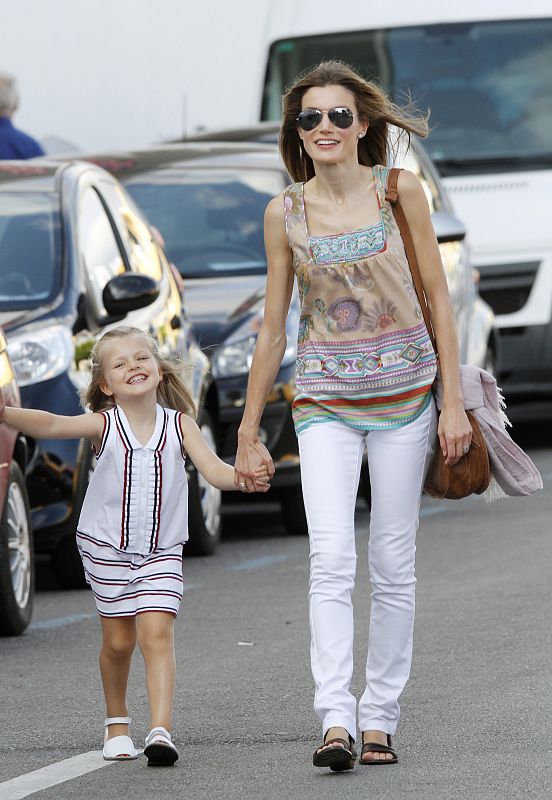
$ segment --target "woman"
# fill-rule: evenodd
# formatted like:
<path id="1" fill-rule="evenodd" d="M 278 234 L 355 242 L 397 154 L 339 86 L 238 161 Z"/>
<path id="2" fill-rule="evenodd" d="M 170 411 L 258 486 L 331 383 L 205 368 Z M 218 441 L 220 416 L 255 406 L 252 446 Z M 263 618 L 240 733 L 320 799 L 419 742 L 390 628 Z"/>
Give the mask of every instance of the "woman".
<path id="1" fill-rule="evenodd" d="M 342 770 L 354 767 L 357 703 L 349 688 L 352 673 L 353 619 L 351 598 L 355 576 L 354 510 L 363 451 L 366 443 L 372 495 L 369 559 L 372 592 L 366 688 L 357 707 L 363 744 L 359 763 L 368 765 L 397 763 L 391 739 L 399 719 L 398 699 L 410 674 L 414 616 L 415 540 L 424 475 L 435 436 L 436 414 L 431 392 L 437 362 L 417 301 L 400 234 L 386 196 L 389 125 L 426 136 L 427 119 L 397 108 L 381 90 L 340 62 L 325 62 L 297 80 L 284 96 L 280 149 L 294 183 L 269 203 L 264 221 L 268 269 L 265 315 L 251 367 L 246 407 L 240 429 L 234 481 L 253 486 L 255 469 L 264 462 L 271 477 L 274 465 L 258 437 L 259 421 L 285 350 L 285 323 L 295 274 L 302 304 L 299 336 L 293 417 L 299 442 L 303 491 L 310 536 L 310 589 L 311 663 L 315 686 L 315 710 L 323 725 L 323 744 L 314 752 L 313 765 Z M 454 464 L 470 446 L 471 428 L 465 413 L 460 382 L 457 337 L 446 282 L 423 188 L 415 175 L 402 170 L 398 183 L 399 197 L 411 229 L 436 336 L 444 400 L 437 433 L 448 464 Z"/>

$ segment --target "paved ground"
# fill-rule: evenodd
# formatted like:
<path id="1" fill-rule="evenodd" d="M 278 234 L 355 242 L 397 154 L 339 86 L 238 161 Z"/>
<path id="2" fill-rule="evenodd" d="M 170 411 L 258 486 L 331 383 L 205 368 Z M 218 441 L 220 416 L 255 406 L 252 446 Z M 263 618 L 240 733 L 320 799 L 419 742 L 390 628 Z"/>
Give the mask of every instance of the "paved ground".
<path id="1" fill-rule="evenodd" d="M 33 625 L 23 637 L 0 640 L 1 731 L 0 781 L 8 781 L 51 764 L 66 781 L 31 795 L 38 800 L 190 797 L 199 800 L 250 798 L 304 800 L 336 797 L 423 800 L 545 798 L 552 796 L 550 720 L 552 716 L 550 608 L 552 485 L 552 435 L 543 441 L 542 426 L 519 428 L 519 432 L 545 476 L 545 490 L 535 497 L 485 505 L 479 497 L 453 503 L 424 501 L 418 545 L 418 582 L 416 636 L 412 678 L 402 698 L 402 720 L 396 741 L 401 763 L 394 768 L 358 768 L 341 776 L 311 767 L 310 758 L 320 733 L 312 711 L 312 686 L 308 660 L 306 599 L 307 540 L 285 535 L 276 507 L 267 506 L 261 513 L 235 513 L 227 519 L 224 542 L 215 558 L 185 561 L 186 592 L 177 625 L 178 688 L 176 702 L 176 737 L 182 756 L 174 770 L 147 770 L 143 760 L 100 768 L 71 779 L 71 769 L 101 764 L 96 755 L 67 760 L 99 749 L 103 716 L 100 680 L 97 672 L 98 626 L 89 592 L 59 592 L 47 568 L 41 567 Z M 359 570 L 355 600 L 357 637 L 354 688 L 361 694 L 370 599 L 366 563 L 368 511 L 358 502 Z M 147 731 L 147 705 L 141 658 L 136 655 L 129 695 L 137 745 Z M 0 784 L 0 800 L 26 796 L 18 782 Z"/>

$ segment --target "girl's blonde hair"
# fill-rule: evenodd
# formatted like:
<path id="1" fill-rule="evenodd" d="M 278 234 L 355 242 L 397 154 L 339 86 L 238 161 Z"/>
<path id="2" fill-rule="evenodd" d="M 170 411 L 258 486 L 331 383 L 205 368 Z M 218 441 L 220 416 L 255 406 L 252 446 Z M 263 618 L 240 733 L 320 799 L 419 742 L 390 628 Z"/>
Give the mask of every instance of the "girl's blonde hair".
<path id="1" fill-rule="evenodd" d="M 364 166 L 385 165 L 388 160 L 390 126 L 395 126 L 407 135 L 409 142 L 411 133 L 423 137 L 429 134 L 428 115 L 420 113 L 411 102 L 403 107 L 396 106 L 378 85 L 361 77 L 358 73 L 344 62 L 334 60 L 320 63 L 317 67 L 304 71 L 286 91 L 282 98 L 283 116 L 280 134 L 280 151 L 287 170 L 294 181 L 306 181 L 315 176 L 313 161 L 306 152 L 298 132 L 297 117 L 302 109 L 302 97 L 310 88 L 334 85 L 341 86 L 351 92 L 355 98 L 359 119 L 369 124 L 366 135 L 358 140 L 358 162 Z"/>
<path id="2" fill-rule="evenodd" d="M 84 396 L 84 404 L 94 412 L 105 410 L 111 408 L 115 405 L 114 397 L 104 394 L 100 386 L 105 379 L 104 370 L 102 364 L 102 352 L 106 345 L 118 339 L 135 335 L 141 335 L 147 342 L 148 347 L 162 371 L 163 377 L 157 389 L 157 400 L 162 406 L 183 412 L 190 416 L 195 417 L 196 413 L 195 405 L 191 396 L 180 377 L 184 366 L 181 362 L 170 360 L 160 354 L 156 341 L 149 334 L 142 330 L 131 326 L 119 326 L 105 333 L 96 343 L 90 355 L 92 366 L 91 380 Z"/>

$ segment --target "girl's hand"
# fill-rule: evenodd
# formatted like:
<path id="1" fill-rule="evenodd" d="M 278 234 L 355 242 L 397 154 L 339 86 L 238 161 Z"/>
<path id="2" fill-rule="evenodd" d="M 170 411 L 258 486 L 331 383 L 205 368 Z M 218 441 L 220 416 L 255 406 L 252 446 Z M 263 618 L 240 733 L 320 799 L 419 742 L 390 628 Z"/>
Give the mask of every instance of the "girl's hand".
<path id="1" fill-rule="evenodd" d="M 269 476 L 267 467 L 263 464 L 258 470 L 256 470 L 254 478 L 255 488 L 256 491 L 265 493 L 270 489 Z"/>
<path id="2" fill-rule="evenodd" d="M 439 419 L 438 433 L 440 444 L 445 460 L 445 464 L 452 466 L 457 463 L 466 452 L 471 444 L 472 432 L 471 425 L 463 407 L 463 403 L 457 403 L 451 406 L 443 406 Z"/>
<path id="3" fill-rule="evenodd" d="M 256 491 L 255 481 L 256 475 L 258 470 L 265 470 L 269 479 L 273 476 L 275 471 L 272 459 L 269 452 L 265 446 L 256 438 L 248 439 L 238 436 L 238 446 L 234 468 L 235 475 L 234 480 L 235 485 L 241 489 L 250 492 Z M 261 491 L 267 491 L 267 489 L 261 489 Z"/>

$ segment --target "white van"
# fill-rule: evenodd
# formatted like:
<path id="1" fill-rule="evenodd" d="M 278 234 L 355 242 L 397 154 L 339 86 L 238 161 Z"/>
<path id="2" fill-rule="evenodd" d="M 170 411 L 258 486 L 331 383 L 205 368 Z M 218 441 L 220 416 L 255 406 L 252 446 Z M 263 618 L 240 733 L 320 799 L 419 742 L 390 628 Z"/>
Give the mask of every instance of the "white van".
<path id="1" fill-rule="evenodd" d="M 375 78 L 398 100 L 408 90 L 421 108 L 431 107 L 432 132 L 425 146 L 440 172 L 457 213 L 467 226 L 475 264 L 481 273 L 480 293 L 495 311 L 501 334 L 500 380 L 510 399 L 552 393 L 552 4 L 528 0 L 520 5 L 497 0 L 450 2 L 428 0 L 423 4 L 395 0 L 391 3 L 369 3 L 362 0 L 333 4 L 301 0 L 281 0 L 272 7 L 268 27 L 269 48 L 261 102 L 261 119 L 280 119 L 282 92 L 301 70 L 333 57 L 354 65 L 365 76 Z"/>

